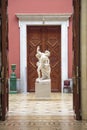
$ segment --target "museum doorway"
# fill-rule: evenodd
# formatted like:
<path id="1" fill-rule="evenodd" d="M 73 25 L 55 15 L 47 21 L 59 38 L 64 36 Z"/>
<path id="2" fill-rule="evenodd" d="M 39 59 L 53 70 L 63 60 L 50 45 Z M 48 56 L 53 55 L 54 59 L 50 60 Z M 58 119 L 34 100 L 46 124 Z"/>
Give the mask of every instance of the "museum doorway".
<path id="1" fill-rule="evenodd" d="M 27 91 L 30 92 L 34 92 L 35 90 L 35 81 L 37 77 L 37 69 L 36 62 L 37 64 L 37 59 L 35 55 L 36 55 L 37 46 L 40 46 L 40 49 L 43 53 L 45 50 L 49 50 L 51 55 L 50 56 L 51 73 L 51 91 L 54 92 L 61 92 L 61 26 L 27 26 Z"/>
<path id="2" fill-rule="evenodd" d="M 74 24 L 73 33 L 74 37 L 73 38 L 73 47 L 74 55 L 73 59 L 74 63 L 74 70 L 73 68 L 74 75 L 73 73 L 74 79 L 74 85 L 73 98 L 74 96 L 73 100 L 74 102 L 73 105 L 74 103 L 73 107 L 75 112 L 76 118 L 77 120 L 81 119 L 80 110 L 81 110 L 81 100 L 80 96 L 81 98 L 80 85 L 80 75 L 81 77 L 80 72 L 80 33 L 79 35 L 80 29 L 80 9 L 79 11 L 80 7 L 80 2 L 81 4 L 80 0 L 73 0 L 74 8 L 74 19 L 73 26 Z M 1 91 L 6 93 L 1 93 L 1 94 L 3 98 L 1 99 L 2 105 L 2 110 L 1 108 L 2 112 L 2 120 L 5 120 L 5 118 L 7 111 L 6 113 L 7 109 L 7 104 L 8 98 L 6 98 L 6 95 L 8 95 L 6 92 L 7 92 L 7 88 L 5 87 L 6 83 L 3 88 L 3 86 L 2 86 L 1 90 L 3 90 L 4 87 L 4 91 L 3 91 Z M 0 53 L 4 54 L 2 58 L 4 62 L 3 63 L 5 64 L 3 64 L 5 68 L 5 71 L 7 66 L 5 58 L 6 57 L 5 55 L 6 53 L 5 46 L 6 48 L 5 44 L 1 44 L 3 45 L 3 51 Z M 41 50 L 44 51 L 46 49 L 44 44 L 42 45 L 45 47 L 41 47 Z M 4 75 L 4 79 L 6 80 L 6 72 Z M 52 48 L 48 47 L 50 48 L 46 48 L 49 49 L 51 51 Z M 44 30 L 45 27 L 44 26 L 42 30 Z M 5 43 L 4 41 L 5 37 L 2 41 Z M 31 80 L 33 77 L 32 75 L 32 78 L 30 77 Z M 2 16 L 2 20 L 4 19 Z M 43 35 L 45 35 L 44 33 L 43 31 Z M 59 90 L 57 87 L 57 91 Z M 32 55 L 33 50 L 31 53 Z M 31 71 L 30 76 L 32 73 Z M 51 31 L 48 32 L 51 33 Z M 32 89 L 33 91 L 35 90 L 33 89 Z M 4 31 L 6 32 L 5 29 Z M 35 46 L 33 43 L 32 44 Z M 40 43 L 38 44 L 41 45 Z M 33 49 L 32 47 L 31 50 Z M 44 41 L 43 39 L 42 41 Z M 41 41 L 37 41 L 39 42 Z M 3 81 L 2 84 L 3 85 Z M 6 20 L 5 21 L 6 23 Z M 28 70 L 27 71 L 28 73 Z"/>

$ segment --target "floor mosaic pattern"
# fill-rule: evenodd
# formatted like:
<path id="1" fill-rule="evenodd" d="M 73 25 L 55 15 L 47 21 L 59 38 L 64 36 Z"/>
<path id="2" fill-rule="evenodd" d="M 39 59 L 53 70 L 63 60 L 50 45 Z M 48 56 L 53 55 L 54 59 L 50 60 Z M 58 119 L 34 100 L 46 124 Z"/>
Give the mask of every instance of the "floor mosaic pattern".
<path id="1" fill-rule="evenodd" d="M 28 117 L 26 120 L 26 118 L 22 116 L 22 117 L 19 118 L 19 117 L 12 118 L 14 117 L 9 118 L 5 121 L 4 122 L 0 122 L 0 130 L 87 130 L 87 121 L 77 121 L 73 119 L 62 119 L 55 117 L 57 118 L 53 118 L 51 115 L 51 119 L 49 115 L 49 119 L 45 117 L 41 116 L 43 117 L 39 116 L 41 117 L 35 117 L 38 119 L 36 119 L 32 117 Z"/>
<path id="2" fill-rule="evenodd" d="M 63 95 L 59 93 L 53 93 L 49 99 L 37 99 L 36 100 L 34 93 L 29 94 L 17 94 L 9 95 L 9 102 L 10 100 L 9 108 L 8 117 L 6 121 L 0 121 L 0 130 L 87 130 L 87 121 L 76 121 L 74 118 L 74 114 L 72 108 L 72 94 L 63 94 Z"/>

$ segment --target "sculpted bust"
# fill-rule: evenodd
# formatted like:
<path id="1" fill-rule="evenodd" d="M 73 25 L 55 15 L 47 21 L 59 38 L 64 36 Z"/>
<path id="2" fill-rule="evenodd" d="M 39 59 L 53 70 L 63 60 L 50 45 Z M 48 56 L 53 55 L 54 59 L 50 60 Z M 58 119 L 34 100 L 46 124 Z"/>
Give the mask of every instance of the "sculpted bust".
<path id="1" fill-rule="evenodd" d="M 50 71 L 51 73 L 50 63 L 49 59 L 50 53 L 47 49 L 44 53 L 40 51 L 40 47 L 38 45 L 37 50 L 36 56 L 38 60 L 37 65 L 38 81 L 39 80 L 51 79 L 50 78 Z"/>

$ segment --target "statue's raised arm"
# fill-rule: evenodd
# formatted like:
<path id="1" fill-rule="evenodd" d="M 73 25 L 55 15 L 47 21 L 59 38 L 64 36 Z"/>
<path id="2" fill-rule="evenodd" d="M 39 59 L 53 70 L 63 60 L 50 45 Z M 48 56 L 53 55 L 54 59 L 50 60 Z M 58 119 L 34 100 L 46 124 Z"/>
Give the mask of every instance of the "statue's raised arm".
<path id="1" fill-rule="evenodd" d="M 37 52 L 40 51 L 40 46 L 37 46 Z"/>
<path id="2" fill-rule="evenodd" d="M 40 60 L 42 53 L 40 51 L 40 46 L 37 46 L 37 51 L 36 56 L 38 59 L 39 60 Z"/>

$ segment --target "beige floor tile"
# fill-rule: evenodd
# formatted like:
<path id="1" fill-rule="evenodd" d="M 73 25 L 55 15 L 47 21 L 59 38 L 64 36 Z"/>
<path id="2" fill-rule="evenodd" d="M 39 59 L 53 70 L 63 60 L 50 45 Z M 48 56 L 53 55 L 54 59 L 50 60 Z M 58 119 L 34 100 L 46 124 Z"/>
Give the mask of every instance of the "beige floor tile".
<path id="1" fill-rule="evenodd" d="M 9 109 L 10 107 L 9 111 L 9 115 L 13 116 L 14 114 L 14 116 L 17 115 L 21 116 L 22 115 L 26 116 L 27 115 L 63 115 L 70 116 L 68 115 L 72 116 L 74 115 L 73 110 L 72 98 L 72 94 L 66 94 L 56 93 L 52 93 L 50 98 L 48 99 L 38 99 L 35 97 L 35 93 L 31 93 L 29 94 L 21 94 L 9 95 L 9 100 L 10 102 Z"/>
<path id="2" fill-rule="evenodd" d="M 52 93 L 50 98 L 48 99 L 37 99 L 36 100 L 34 92 L 29 94 L 17 94 L 9 95 L 9 102 L 10 102 L 9 106 L 9 110 L 8 117 L 6 121 L 0 121 L 0 130 L 87 130 L 87 121 L 78 121 L 74 120 L 74 113 L 72 107 L 73 109 L 72 100 L 72 94 L 66 94 L 62 95 L 61 93 Z"/>

